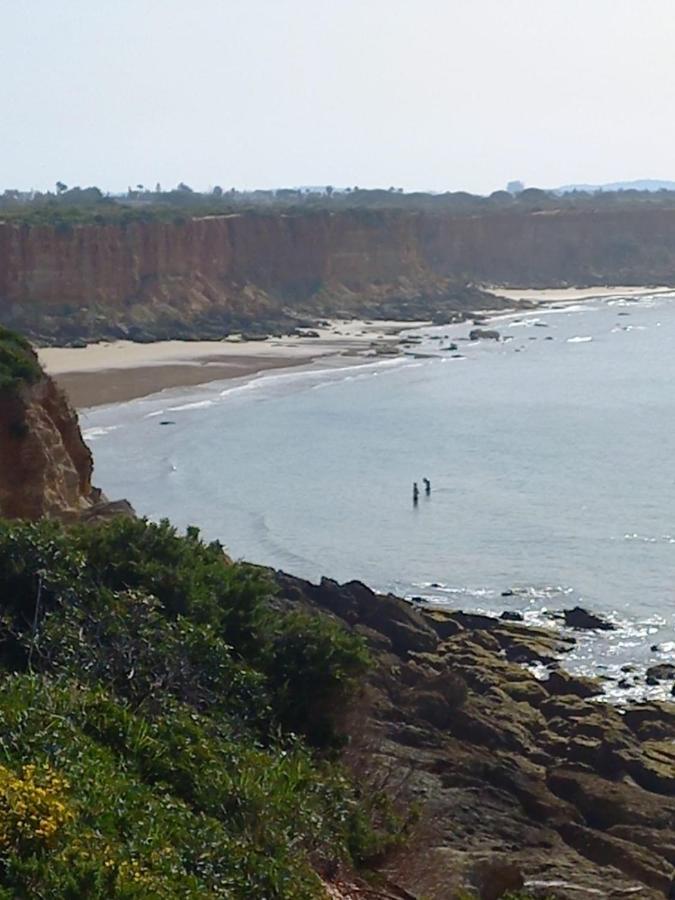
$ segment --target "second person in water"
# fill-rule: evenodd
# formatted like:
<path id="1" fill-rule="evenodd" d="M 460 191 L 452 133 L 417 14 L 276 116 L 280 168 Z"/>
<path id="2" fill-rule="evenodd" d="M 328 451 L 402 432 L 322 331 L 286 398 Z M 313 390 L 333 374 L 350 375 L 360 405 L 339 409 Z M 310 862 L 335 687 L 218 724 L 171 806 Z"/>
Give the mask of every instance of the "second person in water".
<path id="1" fill-rule="evenodd" d="M 419 490 L 418 483 L 414 481 L 413 486 L 413 505 L 417 506 L 419 499 Z M 423 478 L 422 480 L 424 484 L 425 495 L 430 497 L 431 489 L 431 481 L 427 478 Z"/>

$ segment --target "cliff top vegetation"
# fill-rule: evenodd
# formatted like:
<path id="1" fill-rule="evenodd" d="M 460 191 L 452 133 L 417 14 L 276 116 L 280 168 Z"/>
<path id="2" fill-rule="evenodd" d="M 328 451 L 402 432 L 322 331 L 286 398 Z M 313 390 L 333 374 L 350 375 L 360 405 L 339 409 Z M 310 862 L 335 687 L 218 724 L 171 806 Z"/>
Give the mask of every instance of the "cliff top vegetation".
<path id="1" fill-rule="evenodd" d="M 34 383 L 42 376 L 42 370 L 29 342 L 19 334 L 0 325 L 0 390 L 12 389 L 23 383 Z"/>
<path id="2" fill-rule="evenodd" d="M 375 210 L 421 211 L 449 215 L 490 215 L 501 212 L 526 213 L 562 210 L 594 211 L 610 209 L 675 208 L 675 191 L 663 190 L 656 191 L 629 189 L 613 191 L 595 191 L 575 190 L 564 193 L 527 188 L 517 192 L 497 191 L 486 197 L 463 192 L 428 193 L 420 192 L 406 193 L 399 189 L 363 189 L 356 187 L 338 191 L 329 186 L 323 189 L 288 189 L 241 191 L 216 188 L 209 192 L 197 192 L 184 183 L 171 190 L 150 190 L 140 185 L 123 195 L 106 195 L 95 187 L 69 189 L 60 182 L 56 191 L 47 193 L 6 190 L 0 196 L 0 221 L 61 227 L 80 224 L 130 223 L 136 221 L 174 220 L 184 218 L 247 212 L 301 214 L 314 211 Z"/>

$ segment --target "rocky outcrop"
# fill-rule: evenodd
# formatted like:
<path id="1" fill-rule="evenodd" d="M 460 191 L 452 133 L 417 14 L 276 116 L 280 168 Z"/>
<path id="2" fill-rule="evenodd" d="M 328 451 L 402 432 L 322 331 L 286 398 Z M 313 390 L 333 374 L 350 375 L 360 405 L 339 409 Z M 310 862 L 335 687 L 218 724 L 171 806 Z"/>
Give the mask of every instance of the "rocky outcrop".
<path id="1" fill-rule="evenodd" d="M 498 301 L 466 286 L 470 283 L 501 283 L 516 286 L 675 283 L 675 210 L 629 209 L 511 211 L 466 215 L 390 210 L 305 211 L 292 214 L 256 212 L 179 220 L 54 227 L 0 223 L 0 321 L 44 341 L 104 337 L 149 340 L 167 337 L 221 336 L 224 332 L 241 329 L 254 333 L 297 324 L 303 317 L 348 314 L 431 318 L 443 322 L 454 312 L 494 307 Z"/>
<path id="2" fill-rule="evenodd" d="M 614 625 L 578 606 L 568 610 L 564 610 L 562 614 L 566 626 L 580 630 L 614 630 Z"/>
<path id="3" fill-rule="evenodd" d="M 64 519 L 70 519 L 91 515 L 106 515 L 108 504 L 99 490 L 92 486 L 91 479 L 93 466 L 92 455 L 82 438 L 77 415 L 64 394 L 49 377 L 43 376 L 33 383 L 23 383 L 0 390 L 0 517 L 35 520 L 43 516 Z M 126 504 L 123 511 L 128 513 L 131 508 Z"/>
<path id="4" fill-rule="evenodd" d="M 469 334 L 469 340 L 473 341 L 484 340 L 491 340 L 500 341 L 500 333 L 495 330 L 475 328 L 471 330 Z"/>
<path id="5" fill-rule="evenodd" d="M 646 900 L 673 896 L 675 868 L 675 703 L 632 704 L 624 712 L 592 698 L 601 691 L 597 681 L 574 677 L 555 667 L 548 681 L 539 681 L 523 663 L 548 663 L 569 648 L 571 638 L 491 617 L 418 608 L 390 595 L 379 595 L 356 581 L 344 585 L 325 579 L 318 585 L 278 573 L 279 603 L 328 612 L 364 636 L 372 648 L 375 664 L 357 706 L 340 712 L 350 739 L 345 758 L 366 791 L 384 785 L 389 800 L 402 812 L 414 805 L 421 816 L 402 847 L 381 860 L 378 876 L 387 885 L 386 896 L 420 900 L 451 900 L 458 897 L 498 898 L 524 884 L 527 896 L 577 900 L 581 898 L 634 896 Z"/>

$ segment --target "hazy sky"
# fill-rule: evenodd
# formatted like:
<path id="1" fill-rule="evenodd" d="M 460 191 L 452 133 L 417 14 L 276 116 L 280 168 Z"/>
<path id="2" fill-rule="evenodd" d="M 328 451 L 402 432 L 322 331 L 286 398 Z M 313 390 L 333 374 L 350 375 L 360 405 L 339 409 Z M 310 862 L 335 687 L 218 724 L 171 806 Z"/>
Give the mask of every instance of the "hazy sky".
<path id="1" fill-rule="evenodd" d="M 197 188 L 332 184 L 489 192 L 516 178 L 537 186 L 675 176 L 675 0 L 0 0 L 0 187 L 45 188 L 57 181 L 116 190 L 139 183 L 169 187 L 182 180 Z"/>

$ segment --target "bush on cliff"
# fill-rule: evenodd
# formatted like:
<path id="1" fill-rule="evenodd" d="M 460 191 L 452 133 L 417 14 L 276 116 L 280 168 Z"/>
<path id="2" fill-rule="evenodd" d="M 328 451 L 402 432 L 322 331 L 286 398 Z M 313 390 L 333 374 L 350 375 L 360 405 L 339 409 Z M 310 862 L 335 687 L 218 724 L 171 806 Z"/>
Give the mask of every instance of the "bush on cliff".
<path id="1" fill-rule="evenodd" d="M 121 520 L 104 525 L 67 531 L 50 522 L 0 524 L 0 792 L 0 897 L 120 897 L 309 898 L 321 895 L 315 870 L 343 858 L 361 858 L 390 837 L 374 833 L 366 808 L 337 765 L 305 743 L 304 733 L 317 745 L 333 744 L 330 710 L 345 697 L 368 662 L 362 643 L 325 618 L 273 613 L 269 602 L 270 586 L 261 571 L 242 564 L 228 564 L 218 544 L 204 544 L 195 529 L 180 537 L 167 523 Z"/>
<path id="2" fill-rule="evenodd" d="M 18 334 L 0 325 L 0 390 L 15 388 L 22 382 L 33 383 L 39 380 L 42 375 L 41 369 L 33 351 L 28 341 Z"/>

